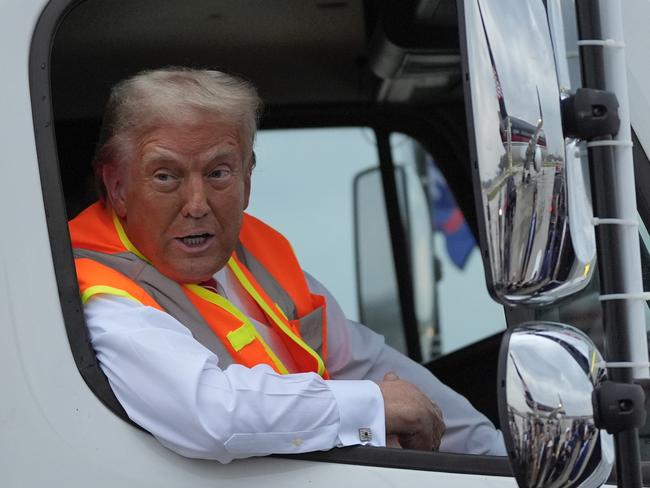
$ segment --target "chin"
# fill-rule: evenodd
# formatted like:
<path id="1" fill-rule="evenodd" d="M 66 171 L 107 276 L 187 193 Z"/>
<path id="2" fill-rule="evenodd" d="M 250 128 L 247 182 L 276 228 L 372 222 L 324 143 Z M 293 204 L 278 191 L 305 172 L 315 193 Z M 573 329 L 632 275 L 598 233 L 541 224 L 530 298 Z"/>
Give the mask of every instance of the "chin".
<path id="1" fill-rule="evenodd" d="M 200 283 L 211 279 L 216 271 L 216 269 L 211 272 L 200 273 L 196 273 L 185 275 L 183 275 L 184 280 L 180 280 L 180 282 L 187 283 Z"/>
<path id="2" fill-rule="evenodd" d="M 153 265 L 165 276 L 179 283 L 200 283 L 211 279 L 215 273 L 223 267 L 227 262 L 227 258 L 223 263 L 214 261 L 201 263 L 199 267 L 194 259 L 188 262 L 182 262 L 175 266 L 158 267 L 155 262 Z"/>
<path id="3" fill-rule="evenodd" d="M 204 282 L 212 278 L 217 269 L 212 272 L 208 271 L 202 272 L 189 272 L 181 270 L 177 270 L 173 269 L 165 270 L 158 269 L 159 272 L 168 278 L 178 283 L 191 283 L 191 284 Z"/>

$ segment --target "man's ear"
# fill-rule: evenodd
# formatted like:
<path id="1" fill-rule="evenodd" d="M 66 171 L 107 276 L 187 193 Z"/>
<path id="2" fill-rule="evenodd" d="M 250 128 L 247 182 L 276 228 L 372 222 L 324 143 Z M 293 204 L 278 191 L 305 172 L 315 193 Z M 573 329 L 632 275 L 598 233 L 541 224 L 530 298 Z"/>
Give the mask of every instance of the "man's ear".
<path id="1" fill-rule="evenodd" d="M 108 202 L 114 210 L 118 217 L 122 219 L 126 218 L 126 190 L 124 178 L 124 171 L 115 164 L 105 164 L 102 168 L 102 177 L 107 193 Z"/>
<path id="2" fill-rule="evenodd" d="M 249 203 L 251 188 L 251 183 L 252 173 L 254 168 L 256 164 L 256 156 L 254 151 L 252 151 L 250 160 L 247 167 L 244 177 L 244 210 L 248 207 Z"/>

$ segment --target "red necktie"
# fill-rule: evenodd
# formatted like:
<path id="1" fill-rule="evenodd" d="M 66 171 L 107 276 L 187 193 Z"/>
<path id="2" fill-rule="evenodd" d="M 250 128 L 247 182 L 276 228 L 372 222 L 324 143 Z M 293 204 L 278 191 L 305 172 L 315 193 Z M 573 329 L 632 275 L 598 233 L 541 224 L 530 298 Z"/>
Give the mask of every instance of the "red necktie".
<path id="1" fill-rule="evenodd" d="M 201 286 L 217 293 L 218 294 L 223 296 L 224 294 L 223 288 L 220 285 L 213 277 L 209 279 L 198 284 Z"/>

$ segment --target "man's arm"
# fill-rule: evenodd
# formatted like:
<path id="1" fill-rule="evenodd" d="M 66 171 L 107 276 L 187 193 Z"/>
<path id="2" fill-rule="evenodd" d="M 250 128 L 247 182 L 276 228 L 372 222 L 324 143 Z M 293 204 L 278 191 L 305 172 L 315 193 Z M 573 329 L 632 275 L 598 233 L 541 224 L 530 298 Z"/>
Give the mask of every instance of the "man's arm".
<path id="1" fill-rule="evenodd" d="M 392 372 L 402 379 L 414 384 L 441 408 L 446 429 L 440 447 L 440 451 L 472 454 L 484 454 L 505 456 L 506 452 L 502 435 L 484 415 L 479 412 L 463 397 L 441 382 L 425 368 L 384 343 L 384 338 L 363 325 L 347 319 L 335 299 L 323 285 L 310 275 L 306 274 L 311 292 L 326 296 L 328 323 L 328 350 L 327 367 L 333 379 L 369 379 L 379 383 L 387 373 Z"/>
<path id="2" fill-rule="evenodd" d="M 372 381 L 326 381 L 314 373 L 279 375 L 266 365 L 248 368 L 235 364 L 224 370 L 219 368 L 218 358 L 195 340 L 184 326 L 167 314 L 124 298 L 98 294 L 85 305 L 85 316 L 97 357 L 116 395 L 131 419 L 153 434 L 161 443 L 182 455 L 228 462 L 233 459 L 275 453 L 295 453 L 327 449 L 340 445 L 365 444 L 382 446 L 385 441 L 384 405 L 380 388 Z M 358 431 L 368 427 L 373 436 L 369 439 Z"/>

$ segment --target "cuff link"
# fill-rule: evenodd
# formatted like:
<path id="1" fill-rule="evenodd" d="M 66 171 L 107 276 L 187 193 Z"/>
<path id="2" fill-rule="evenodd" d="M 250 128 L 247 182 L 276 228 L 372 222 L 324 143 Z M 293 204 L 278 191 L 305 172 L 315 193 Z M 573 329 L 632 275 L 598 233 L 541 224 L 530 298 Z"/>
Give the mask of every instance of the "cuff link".
<path id="1" fill-rule="evenodd" d="M 361 428 L 358 430 L 359 434 L 359 438 L 361 442 L 368 442 L 372 440 L 372 432 L 370 428 Z"/>

